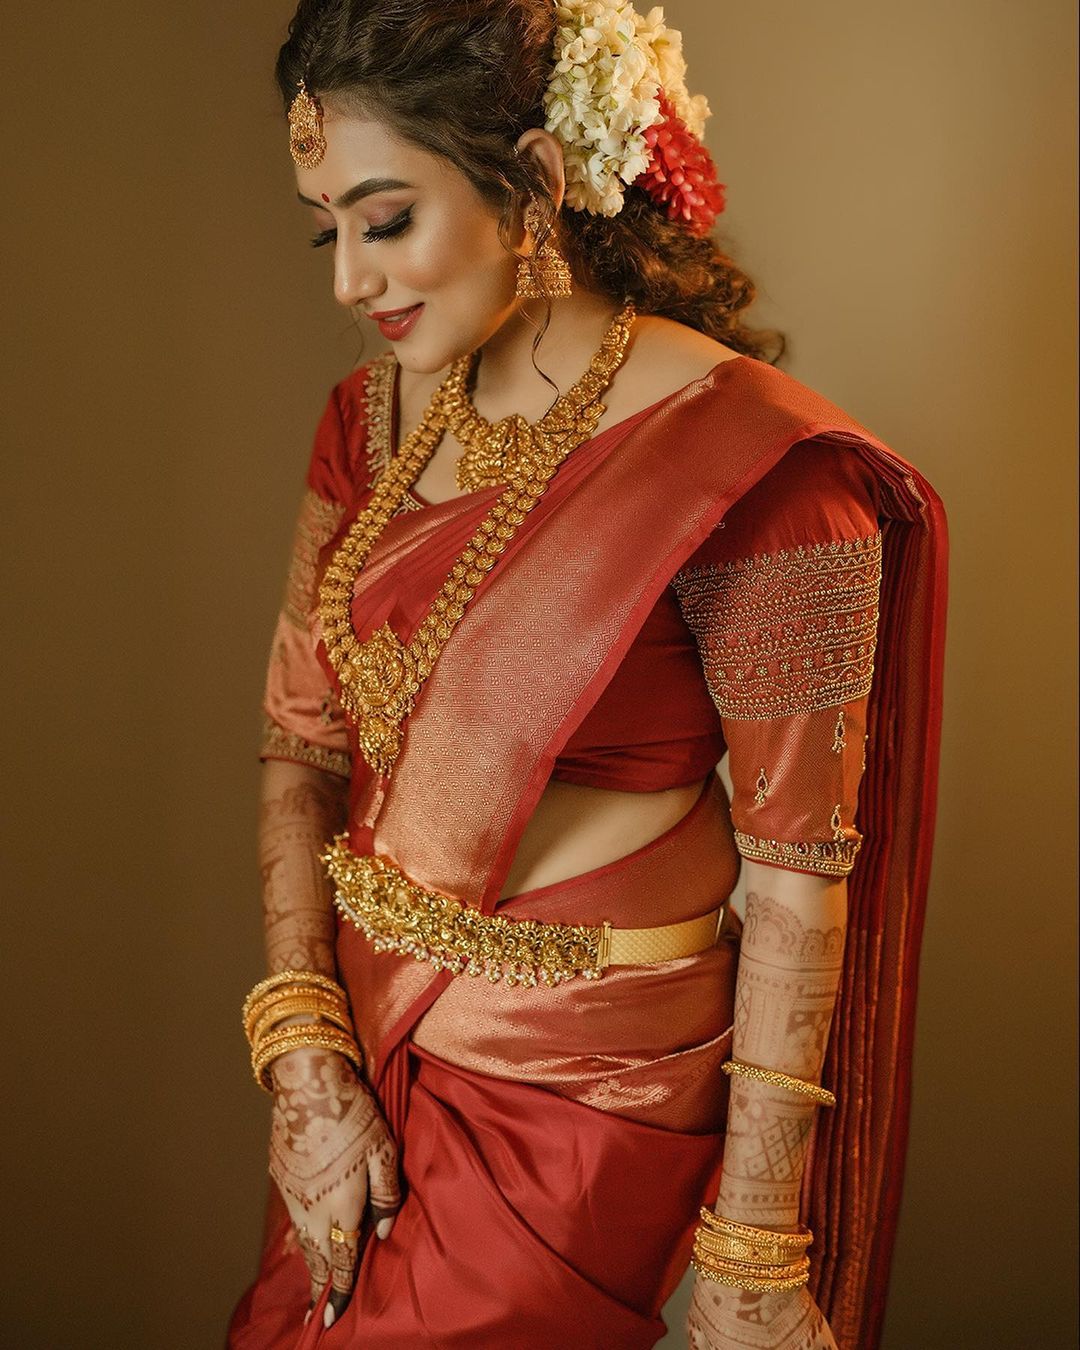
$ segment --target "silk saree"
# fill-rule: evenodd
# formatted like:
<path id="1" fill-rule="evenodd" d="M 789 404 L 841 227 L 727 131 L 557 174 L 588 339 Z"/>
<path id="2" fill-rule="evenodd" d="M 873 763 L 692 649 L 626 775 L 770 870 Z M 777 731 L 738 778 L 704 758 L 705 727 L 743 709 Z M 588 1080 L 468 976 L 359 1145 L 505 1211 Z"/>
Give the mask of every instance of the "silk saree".
<path id="1" fill-rule="evenodd" d="M 840 1105 L 818 1117 L 805 1170 L 802 1219 L 813 1229 L 811 1288 L 844 1350 L 872 1350 L 879 1338 L 904 1169 L 918 960 L 933 839 L 942 685 L 948 535 L 941 500 L 917 469 L 822 396 L 765 363 L 741 356 L 575 450 L 475 594 L 408 718 L 402 750 L 389 780 L 368 771 L 340 708 L 313 606 L 317 577 L 394 447 L 393 358 L 382 358 L 335 387 L 315 439 L 289 585 L 268 674 L 265 755 L 294 759 L 349 778 L 351 850 L 388 856 L 417 883 L 491 913 L 631 928 L 703 915 L 731 895 L 742 857 L 848 879 L 849 915 L 843 975 L 823 1076 Z M 308 1277 L 283 1204 L 271 1188 L 259 1272 L 234 1311 L 228 1337 L 234 1350 L 497 1346 L 648 1347 L 664 1334 L 660 1310 L 687 1267 L 698 1207 L 716 1196 L 728 1092 L 719 1064 L 730 1053 L 739 922 L 727 908 L 714 946 L 690 958 L 606 970 L 600 979 L 533 989 L 451 974 L 373 946 L 339 915 L 337 956 L 373 1088 L 398 1144 L 406 1200 L 388 1240 L 366 1243 L 351 1304 L 329 1331 L 321 1326 L 321 1303 L 305 1328 Z M 733 797 L 711 772 L 692 811 L 657 840 L 590 873 L 515 896 L 503 893 L 517 844 L 542 791 L 662 604 L 678 606 L 728 748 Z M 405 642 L 422 611 L 406 597 L 433 593 L 493 498 L 493 489 L 433 507 L 416 498 L 389 523 L 357 581 L 352 620 L 361 639 L 389 618 Z"/>

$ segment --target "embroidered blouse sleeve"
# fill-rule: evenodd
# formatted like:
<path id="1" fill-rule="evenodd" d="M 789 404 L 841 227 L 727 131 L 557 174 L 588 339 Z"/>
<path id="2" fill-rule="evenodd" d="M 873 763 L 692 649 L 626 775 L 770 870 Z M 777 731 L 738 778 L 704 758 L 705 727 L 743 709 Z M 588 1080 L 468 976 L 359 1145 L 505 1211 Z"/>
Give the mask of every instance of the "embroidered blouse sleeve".
<path id="1" fill-rule="evenodd" d="M 366 371 L 356 372 L 333 388 L 317 427 L 297 519 L 282 604 L 276 623 L 266 674 L 263 702 L 264 719 L 260 758 L 288 760 L 308 764 L 348 779 L 352 773 L 347 724 L 333 687 L 317 655 L 317 567 L 320 550 L 334 537 L 357 490 L 366 487 L 364 392 Z"/>
<path id="2" fill-rule="evenodd" d="M 811 439 L 797 444 L 732 509 L 674 580 L 682 612 L 697 642 L 707 684 L 721 716 L 734 792 L 731 811 L 737 846 L 742 856 L 777 867 L 829 876 L 848 875 L 864 838 L 856 826 L 857 797 L 865 762 L 866 715 L 873 674 L 881 575 L 881 538 L 876 477 L 857 451 L 849 447 Z"/>

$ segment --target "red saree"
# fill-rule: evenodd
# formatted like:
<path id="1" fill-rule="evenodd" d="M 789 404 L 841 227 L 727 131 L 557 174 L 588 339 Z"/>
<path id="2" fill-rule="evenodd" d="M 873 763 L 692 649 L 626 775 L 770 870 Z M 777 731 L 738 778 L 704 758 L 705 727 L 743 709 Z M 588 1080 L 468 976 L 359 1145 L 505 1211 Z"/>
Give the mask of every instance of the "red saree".
<path id="1" fill-rule="evenodd" d="M 741 357 L 575 452 L 477 592 L 417 702 L 390 782 L 354 773 L 350 841 L 354 852 L 387 854 L 420 884 L 502 913 L 631 927 L 665 923 L 703 913 L 728 896 L 738 873 L 732 805 L 712 778 L 691 814 L 644 849 L 571 881 L 508 898 L 501 893 L 517 842 L 562 752 L 598 702 L 676 574 L 792 448 L 809 444 L 861 457 L 880 523 L 880 603 L 873 688 L 847 705 L 865 717 L 867 736 L 857 818 L 831 837 L 867 842 L 849 877 L 849 925 L 843 978 L 823 1079 L 841 1093 L 836 1114 L 821 1116 L 806 1170 L 803 1217 L 816 1233 L 811 1287 L 845 1350 L 872 1348 L 879 1338 L 902 1179 L 918 957 L 933 835 L 946 595 L 946 529 L 940 499 L 917 470 L 828 401 L 775 368 Z M 718 1065 L 729 1051 L 738 924 L 730 919 L 714 949 L 657 966 L 610 968 L 601 979 L 540 991 L 491 986 L 373 949 L 352 927 L 339 925 L 339 976 L 348 988 L 372 1083 L 400 1147 L 407 1199 L 389 1240 L 365 1248 L 352 1304 L 328 1332 L 317 1314 L 303 1330 L 307 1278 L 282 1205 L 272 1194 L 260 1273 L 233 1313 L 231 1347 L 565 1346 L 646 1348 L 664 1333 L 659 1311 L 686 1268 L 698 1206 L 716 1194 L 727 1094 Z M 442 514 L 403 513 L 392 521 L 360 577 L 353 625 L 370 631 L 387 617 L 394 586 L 434 543 L 436 522 L 467 539 L 480 495 Z M 363 503 L 372 410 L 360 398 L 328 420 L 338 451 L 314 462 L 308 486 L 341 506 L 329 522 L 340 530 Z M 340 772 L 347 728 L 317 699 L 297 700 L 268 751 Z"/>

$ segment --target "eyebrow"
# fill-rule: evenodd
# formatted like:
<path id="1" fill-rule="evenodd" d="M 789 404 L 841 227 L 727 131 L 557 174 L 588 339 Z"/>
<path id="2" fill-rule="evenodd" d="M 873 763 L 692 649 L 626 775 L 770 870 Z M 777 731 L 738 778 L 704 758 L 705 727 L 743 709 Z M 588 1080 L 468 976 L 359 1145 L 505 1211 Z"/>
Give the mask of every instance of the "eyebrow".
<path id="1" fill-rule="evenodd" d="M 392 178 L 369 178 L 354 186 L 341 195 L 333 205 L 340 209 L 347 209 L 363 198 L 381 192 L 413 188 L 411 184 Z M 297 191 L 297 197 L 300 203 L 315 207 L 324 206 L 326 203 L 316 202 Z"/>

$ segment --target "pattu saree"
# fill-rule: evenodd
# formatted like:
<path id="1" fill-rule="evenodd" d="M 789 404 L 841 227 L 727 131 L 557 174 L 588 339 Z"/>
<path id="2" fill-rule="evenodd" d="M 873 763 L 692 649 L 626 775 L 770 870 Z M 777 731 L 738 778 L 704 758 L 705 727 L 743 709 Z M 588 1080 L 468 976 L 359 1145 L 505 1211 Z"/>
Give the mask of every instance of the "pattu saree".
<path id="1" fill-rule="evenodd" d="M 822 1078 L 841 1102 L 814 1124 L 800 1218 L 814 1230 L 810 1287 L 844 1350 L 872 1350 L 879 1340 L 904 1170 L 918 961 L 934 831 L 947 587 L 947 529 L 940 497 L 917 469 L 822 396 L 767 364 L 743 355 L 576 448 L 531 510 L 500 535 L 497 562 L 483 574 L 460 557 L 499 495 L 488 488 L 436 505 L 410 493 L 377 539 L 351 590 L 348 621 L 361 642 L 387 625 L 408 644 L 455 565 L 473 592 L 407 716 L 392 773 L 376 773 L 363 758 L 315 603 L 321 577 L 397 450 L 395 360 L 381 357 L 335 386 L 315 438 L 289 582 L 267 676 L 265 757 L 292 759 L 350 779 L 349 827 L 339 846 L 337 957 L 372 1086 L 398 1145 L 405 1200 L 389 1239 L 366 1243 L 351 1304 L 328 1331 L 321 1326 L 322 1301 L 305 1328 L 309 1278 L 284 1206 L 271 1189 L 259 1273 L 234 1310 L 228 1337 L 233 1350 L 545 1348 L 628 1350 L 652 1346 L 666 1331 L 659 1312 L 687 1268 L 699 1207 L 714 1199 L 722 1162 L 740 923 L 726 904 L 745 856 L 773 866 L 848 878 L 849 911 L 843 975 Z M 530 814 L 550 779 L 642 792 L 703 782 L 692 809 L 658 838 L 611 863 L 555 884 L 508 896 L 505 881 Z M 528 933 L 527 919 L 568 941 L 465 968 L 449 930 Z M 615 958 L 618 933 L 716 922 L 716 939 L 664 960 Z M 422 941 L 375 933 L 379 879 L 388 875 L 429 908 Z M 730 799 L 713 768 L 726 751 L 733 792 Z"/>

